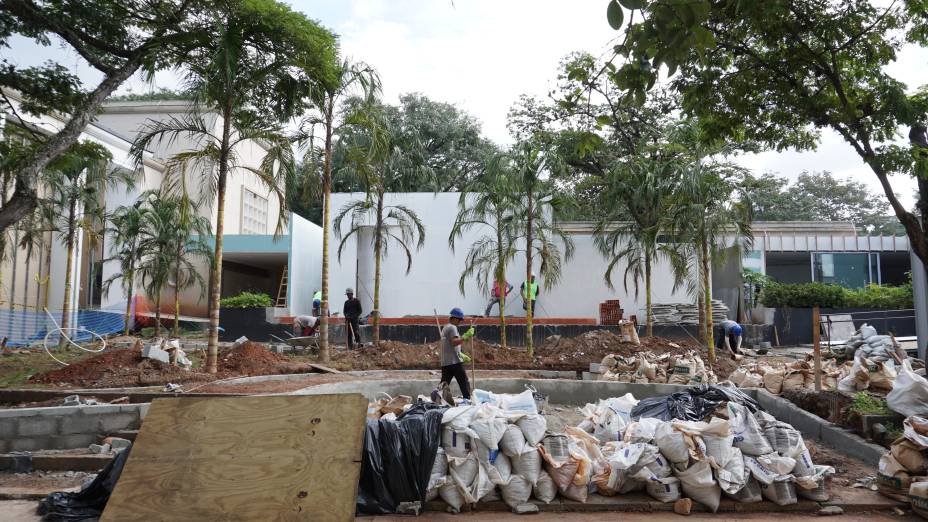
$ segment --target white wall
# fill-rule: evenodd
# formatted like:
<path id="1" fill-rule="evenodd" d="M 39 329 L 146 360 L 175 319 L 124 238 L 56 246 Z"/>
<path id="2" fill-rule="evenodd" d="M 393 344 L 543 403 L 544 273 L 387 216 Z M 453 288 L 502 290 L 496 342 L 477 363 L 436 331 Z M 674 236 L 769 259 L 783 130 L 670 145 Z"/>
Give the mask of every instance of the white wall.
<path id="1" fill-rule="evenodd" d="M 295 214 L 291 214 L 289 227 L 290 247 L 288 262 L 289 267 L 288 282 L 288 302 L 291 315 L 309 315 L 312 311 L 312 296 L 315 290 L 321 290 L 322 254 L 322 244 L 323 228 Z M 340 309 L 334 303 L 340 303 L 337 299 L 330 298 L 330 306 L 333 310 Z"/>
<path id="2" fill-rule="evenodd" d="M 403 193 L 387 195 L 386 205 L 400 204 L 414 209 L 426 226 L 426 240 L 423 250 L 413 252 L 413 263 L 409 275 L 405 275 L 406 259 L 401 249 L 392 244 L 382 262 L 381 300 L 381 314 L 386 317 L 399 317 L 407 315 L 431 315 L 434 309 L 445 315 L 452 307 L 459 306 L 468 314 L 483 314 L 488 299 L 472 279 L 466 281 L 464 297 L 457 287 L 469 246 L 487 232 L 476 229 L 469 231 L 456 241 L 456 251 L 452 252 L 448 245 L 448 239 L 458 208 L 459 193 Z M 621 281 L 623 267 L 613 275 L 617 290 L 610 290 L 602 280 L 608 262 L 597 252 L 590 233 L 571 234 L 577 251 L 572 259 L 563 263 L 561 282 L 552 288 L 540 279 L 541 291 L 536 312 L 538 317 L 598 317 L 599 303 L 607 299 L 620 299 L 627 315 L 638 313 L 644 306 L 644 292 L 635 300 L 633 285 L 625 293 Z M 365 314 L 369 312 L 373 287 L 373 248 L 369 234 L 358 239 L 350 238 L 344 249 L 340 263 L 336 255 L 339 240 L 332 240 L 330 283 L 335 290 L 356 286 L 364 307 Z M 660 259 L 654 267 L 653 288 L 653 302 L 687 302 L 691 299 L 682 292 L 674 293 L 669 263 Z M 507 268 L 507 278 L 515 288 L 508 301 L 507 314 L 524 316 L 517 288 L 525 278 L 524 255 L 519 255 Z M 333 194 L 332 205 L 333 215 L 347 203 L 362 198 L 362 194 L 343 194 Z M 347 216 L 342 226 L 343 235 L 349 231 L 349 225 Z M 355 285 L 356 271 L 360 282 Z"/>

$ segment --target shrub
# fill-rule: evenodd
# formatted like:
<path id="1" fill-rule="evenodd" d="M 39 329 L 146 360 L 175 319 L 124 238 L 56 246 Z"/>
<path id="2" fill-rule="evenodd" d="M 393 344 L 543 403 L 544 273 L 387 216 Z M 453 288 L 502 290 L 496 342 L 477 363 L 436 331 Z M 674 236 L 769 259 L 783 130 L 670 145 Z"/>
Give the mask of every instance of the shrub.
<path id="1" fill-rule="evenodd" d="M 274 306 L 272 299 L 268 294 L 262 293 L 243 292 L 238 295 L 221 299 L 220 302 L 220 307 L 227 308 L 261 308 Z"/>
<path id="2" fill-rule="evenodd" d="M 844 288 L 836 285 L 813 282 L 815 283 L 791 284 L 783 284 L 777 283 L 769 284 L 763 289 L 760 299 L 764 306 L 772 308 L 786 307 L 797 308 L 810 308 L 817 306 L 824 308 L 841 308 L 847 306 L 847 294 Z"/>
<path id="3" fill-rule="evenodd" d="M 872 284 L 860 289 L 854 290 L 847 290 L 848 298 L 848 306 L 860 308 L 887 309 L 908 309 L 914 307 L 914 300 L 912 287 L 910 283 L 900 286 L 883 286 Z"/>

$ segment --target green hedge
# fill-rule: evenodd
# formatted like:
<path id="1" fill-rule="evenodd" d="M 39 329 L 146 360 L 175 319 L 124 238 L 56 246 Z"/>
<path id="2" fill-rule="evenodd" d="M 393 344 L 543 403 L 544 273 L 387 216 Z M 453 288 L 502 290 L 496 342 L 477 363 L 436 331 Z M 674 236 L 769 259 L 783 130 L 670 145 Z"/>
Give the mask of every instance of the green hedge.
<path id="1" fill-rule="evenodd" d="M 272 299 L 269 295 L 262 293 L 243 292 L 238 295 L 221 299 L 220 302 L 220 307 L 227 308 L 261 308 L 274 306 Z"/>
<path id="2" fill-rule="evenodd" d="M 896 286 L 869 285 L 863 288 L 854 290 L 831 284 L 817 283 L 791 284 L 771 283 L 764 287 L 759 300 L 765 306 L 773 308 L 789 307 L 794 308 L 811 308 L 817 305 L 822 308 L 859 308 L 882 309 L 905 309 L 914 307 L 912 288 L 911 284 Z"/>

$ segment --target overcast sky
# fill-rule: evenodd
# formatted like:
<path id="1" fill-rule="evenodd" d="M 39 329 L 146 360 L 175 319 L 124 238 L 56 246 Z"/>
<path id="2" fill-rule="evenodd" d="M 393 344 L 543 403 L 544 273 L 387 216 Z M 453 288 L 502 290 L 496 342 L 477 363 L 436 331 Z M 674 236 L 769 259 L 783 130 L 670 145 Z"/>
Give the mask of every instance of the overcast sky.
<path id="1" fill-rule="evenodd" d="M 420 92 L 433 99 L 457 104 L 481 121 L 485 135 L 500 144 L 511 143 L 506 127 L 506 113 L 521 93 L 544 96 L 553 86 L 559 60 L 572 51 L 584 50 L 598 55 L 605 51 L 616 34 L 605 21 L 605 0 L 566 1 L 560 0 L 292 0 L 292 6 L 337 32 L 344 55 L 372 64 L 381 74 L 386 101 L 395 102 L 400 93 Z M 803 170 L 829 170 L 842 177 L 853 177 L 880 191 L 874 176 L 837 136 L 827 131 L 817 152 L 766 153 L 741 157 L 738 161 L 758 172 L 769 170 L 791 178 Z M 889 70 L 912 88 L 928 84 L 928 49 L 907 47 Z M 45 49 L 38 54 L 33 46 L 21 42 L 12 49 L 21 63 L 44 60 L 61 51 Z M 903 177 L 893 183 L 907 205 L 913 203 L 914 181 Z M 176 87 L 176 79 L 171 73 L 158 74 L 154 87 Z M 134 79 L 128 88 L 137 93 L 153 88 Z M 79 65 L 79 61 L 71 57 L 70 66 Z"/>

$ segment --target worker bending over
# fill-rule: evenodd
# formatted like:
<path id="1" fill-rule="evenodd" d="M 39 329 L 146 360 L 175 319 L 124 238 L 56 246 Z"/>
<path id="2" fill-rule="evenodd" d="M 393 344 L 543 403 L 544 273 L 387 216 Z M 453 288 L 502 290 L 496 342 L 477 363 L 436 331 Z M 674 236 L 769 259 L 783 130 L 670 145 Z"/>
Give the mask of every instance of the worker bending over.
<path id="1" fill-rule="evenodd" d="M 740 349 L 742 342 L 742 335 L 743 329 L 741 325 L 734 321 L 729 319 L 725 319 L 718 324 L 716 338 L 716 347 L 720 349 L 723 347 L 730 352 L 733 359 L 740 354 Z"/>
<path id="2" fill-rule="evenodd" d="M 470 357 L 461 351 L 463 341 L 473 337 L 475 333 L 473 326 L 461 336 L 458 331 L 458 326 L 464 318 L 463 310 L 456 307 L 450 311 L 448 323 L 442 328 L 441 337 L 440 361 L 442 370 L 441 383 L 450 385 L 452 377 L 456 380 L 461 391 L 463 398 L 469 400 L 471 396 L 469 381 L 463 363 L 472 361 Z"/>
<path id="3" fill-rule="evenodd" d="M 315 316 L 301 315 L 294 318 L 293 325 L 293 334 L 298 337 L 303 336 L 314 336 L 318 320 Z"/>

